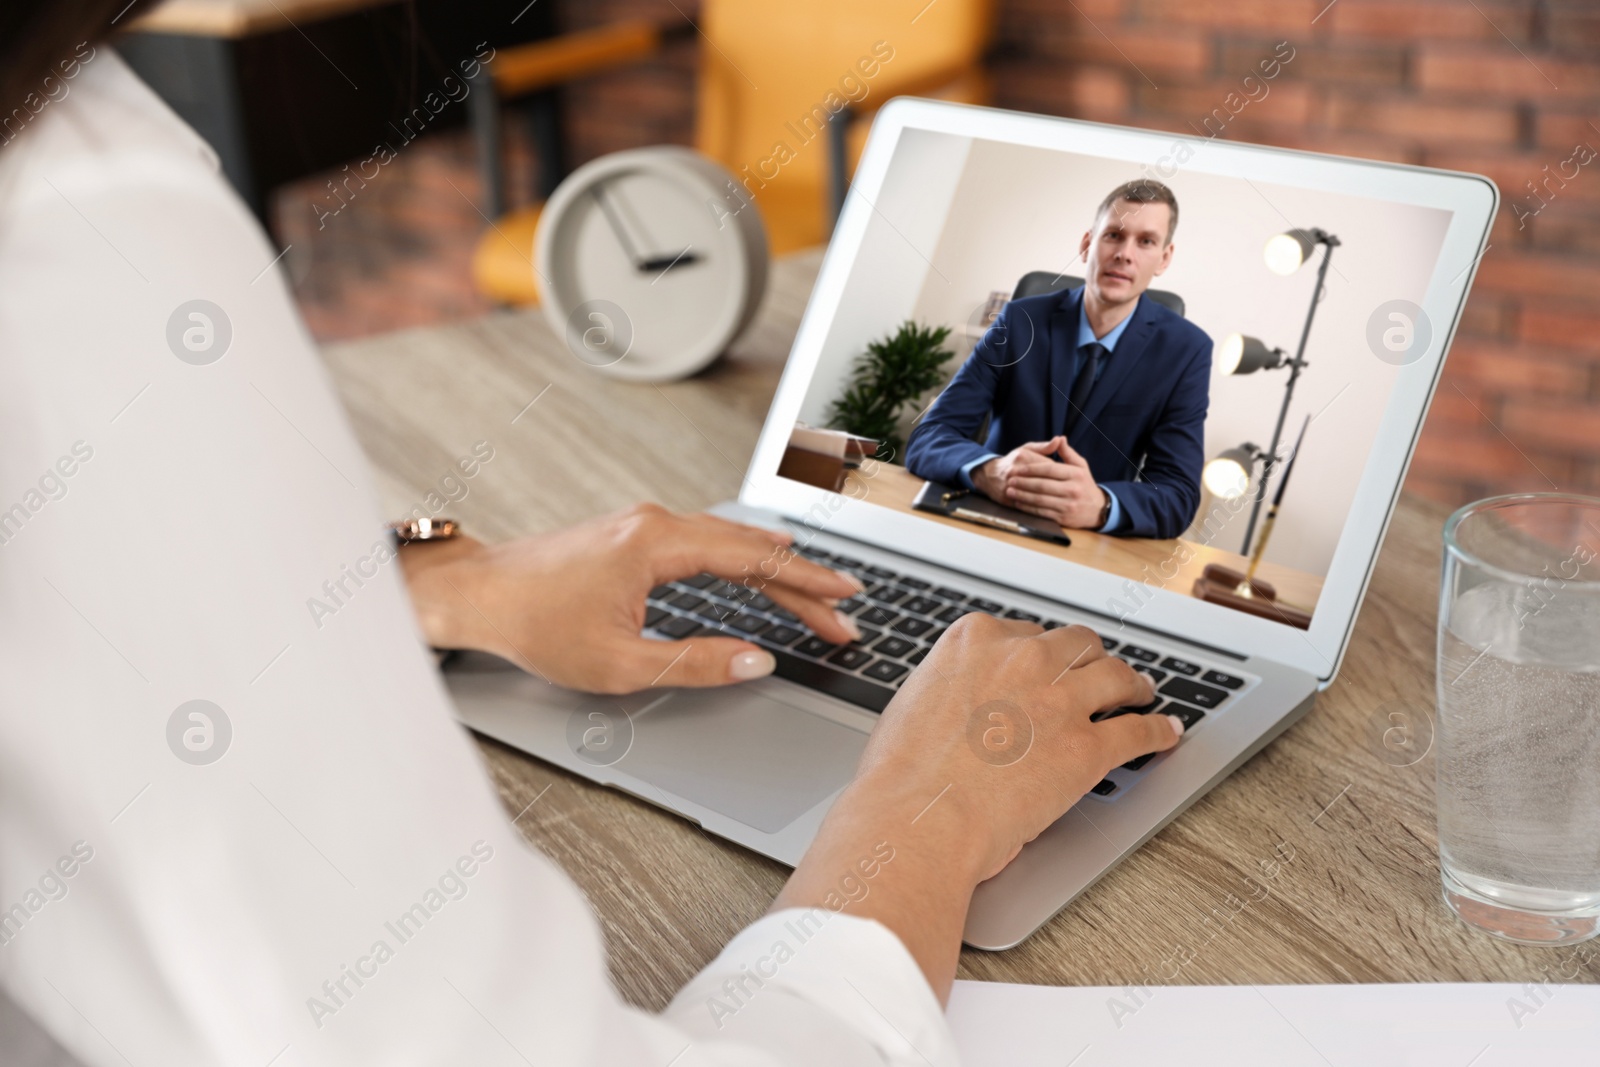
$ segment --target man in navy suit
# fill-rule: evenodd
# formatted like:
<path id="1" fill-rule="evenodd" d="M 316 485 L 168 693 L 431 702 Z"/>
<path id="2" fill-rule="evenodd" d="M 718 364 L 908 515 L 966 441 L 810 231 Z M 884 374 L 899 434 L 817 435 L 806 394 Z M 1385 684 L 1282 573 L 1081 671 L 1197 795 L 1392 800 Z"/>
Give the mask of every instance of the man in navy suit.
<path id="1" fill-rule="evenodd" d="M 980 491 L 996 501 L 1053 519 L 1064 527 L 1149 538 L 1175 538 L 1191 523 L 1199 504 L 1212 343 L 1203 330 L 1142 294 L 1171 263 L 1178 207 L 1170 188 L 1143 178 L 1123 185 L 1107 195 L 1079 249 L 1086 263 L 1086 283 L 1079 288 L 1010 301 L 915 430 L 906 452 L 906 467 L 921 478 Z M 975 440 L 986 416 L 994 416 L 984 443 Z"/>

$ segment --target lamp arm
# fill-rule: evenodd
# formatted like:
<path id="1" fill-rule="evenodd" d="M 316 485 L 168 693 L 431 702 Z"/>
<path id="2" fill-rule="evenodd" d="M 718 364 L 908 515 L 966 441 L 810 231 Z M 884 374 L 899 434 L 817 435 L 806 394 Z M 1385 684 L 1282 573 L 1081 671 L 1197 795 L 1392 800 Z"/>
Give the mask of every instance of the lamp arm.
<path id="1" fill-rule="evenodd" d="M 1321 298 L 1333 249 L 1339 241 L 1331 235 L 1321 235 L 1321 231 L 1317 231 L 1323 240 L 1324 256 L 1318 270 L 1316 283 L 1294 360 L 1290 364 L 1290 373 L 1270 444 L 1266 453 L 1262 477 L 1255 496 L 1241 549 L 1241 555 L 1249 556 L 1252 538 L 1276 459 L 1276 454 L 1297 378 L 1305 364 L 1304 354 L 1317 307 Z"/>

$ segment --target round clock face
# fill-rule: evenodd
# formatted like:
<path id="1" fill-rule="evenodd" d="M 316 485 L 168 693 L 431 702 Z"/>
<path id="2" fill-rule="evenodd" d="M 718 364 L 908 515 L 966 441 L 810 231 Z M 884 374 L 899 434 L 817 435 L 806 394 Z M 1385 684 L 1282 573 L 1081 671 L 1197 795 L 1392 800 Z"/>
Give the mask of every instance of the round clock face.
<path id="1" fill-rule="evenodd" d="M 535 241 L 547 316 L 575 356 L 603 372 L 640 381 L 666 380 L 691 374 L 720 355 L 752 318 L 766 281 L 766 241 L 756 208 L 722 168 L 686 148 L 666 147 L 620 152 L 588 163 L 565 180 L 546 205 Z"/>

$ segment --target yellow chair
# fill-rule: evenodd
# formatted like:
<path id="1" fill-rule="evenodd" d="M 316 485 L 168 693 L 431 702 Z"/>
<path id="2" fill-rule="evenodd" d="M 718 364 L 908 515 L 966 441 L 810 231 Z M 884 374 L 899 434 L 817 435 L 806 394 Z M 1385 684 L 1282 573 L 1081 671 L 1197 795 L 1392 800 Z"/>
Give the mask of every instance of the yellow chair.
<path id="1" fill-rule="evenodd" d="M 760 208 L 773 255 L 825 242 L 866 135 L 866 118 L 891 97 L 915 94 L 978 104 L 988 100 L 988 82 L 982 63 L 989 46 L 993 21 L 993 0 L 815 0 L 806 4 L 773 4 L 759 0 L 704 0 L 699 26 L 629 21 L 503 50 L 485 70 L 470 99 L 493 216 L 502 211 L 498 126 L 499 102 L 628 64 L 655 53 L 668 38 L 697 33 L 703 37 L 698 77 L 695 148 L 730 170 Z M 487 297 L 510 305 L 534 304 L 539 299 L 531 265 L 541 203 L 499 217 L 479 240 L 473 259 L 474 283 Z"/>

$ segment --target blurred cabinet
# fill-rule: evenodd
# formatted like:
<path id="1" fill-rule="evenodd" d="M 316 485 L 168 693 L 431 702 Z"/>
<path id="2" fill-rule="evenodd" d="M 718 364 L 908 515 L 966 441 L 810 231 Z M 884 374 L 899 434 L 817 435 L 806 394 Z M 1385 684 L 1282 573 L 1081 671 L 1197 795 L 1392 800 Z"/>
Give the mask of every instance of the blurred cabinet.
<path id="1" fill-rule="evenodd" d="M 471 59 L 485 45 L 498 49 L 550 36 L 551 5 L 519 0 L 169 0 L 144 15 L 115 45 L 128 64 L 216 149 L 228 179 L 265 224 L 270 193 L 277 185 L 372 155 L 379 144 L 401 145 L 422 124 L 415 112 L 429 93 L 446 94 L 446 77 L 460 78 L 462 61 Z M 427 131 L 465 125 L 465 104 L 453 98 L 435 114 L 425 109 Z"/>

